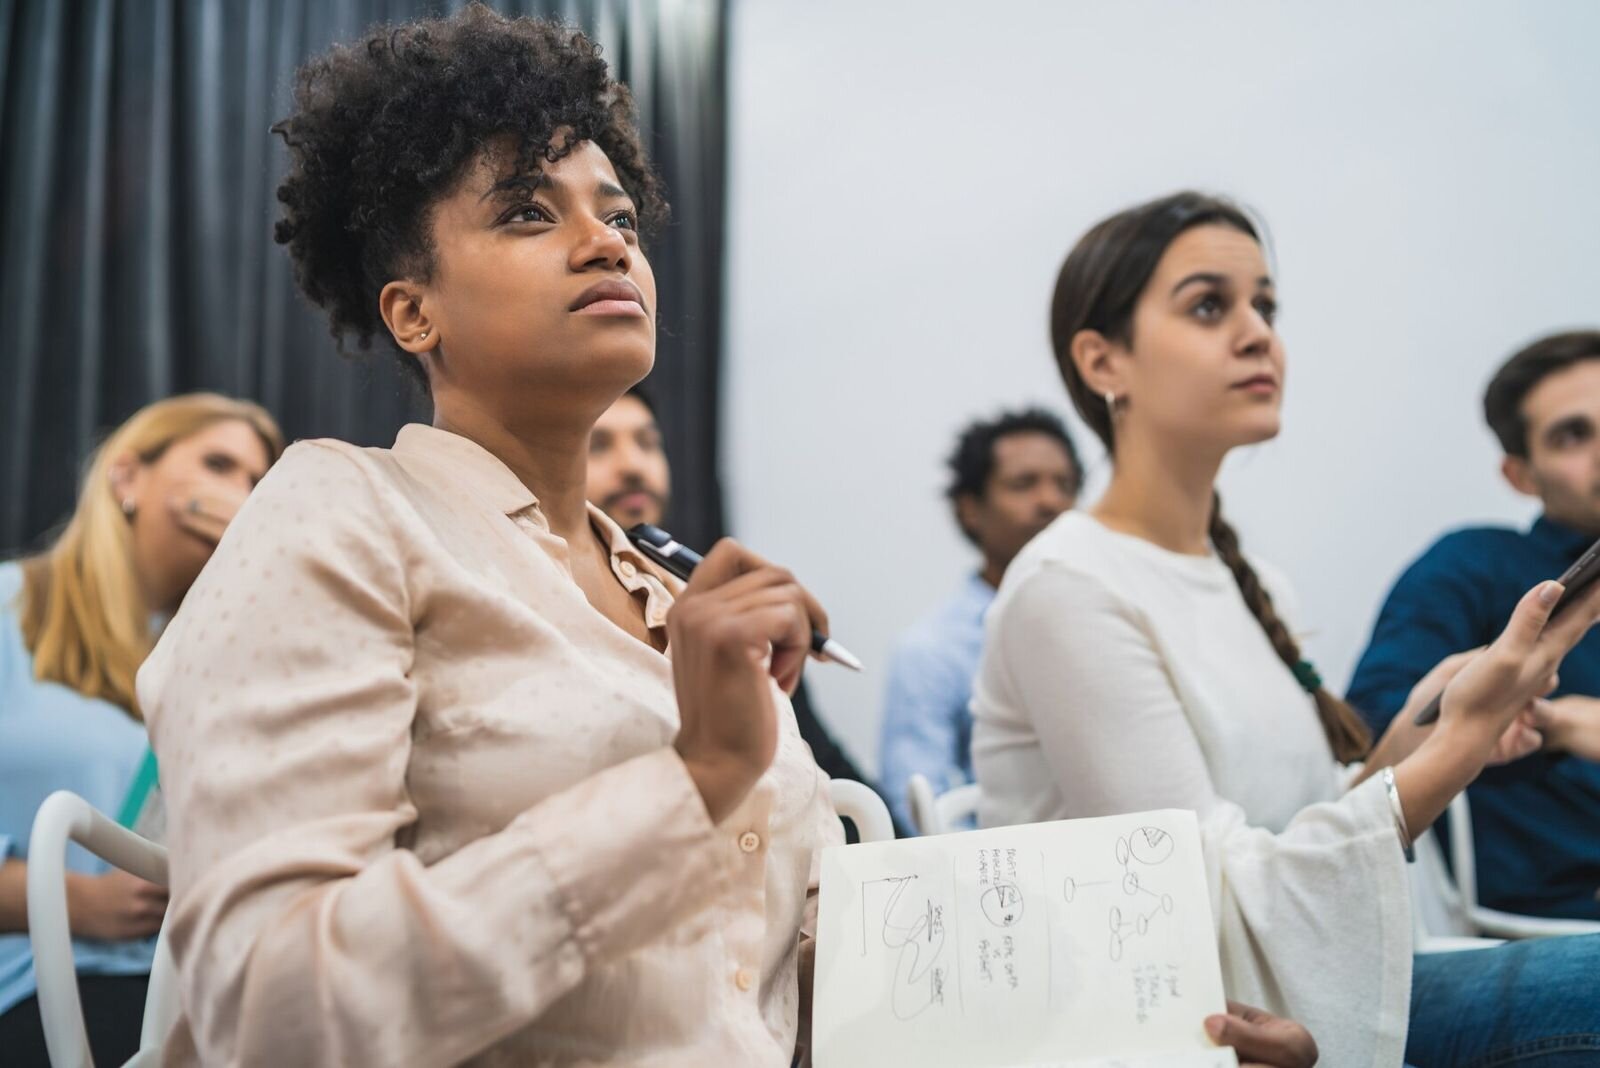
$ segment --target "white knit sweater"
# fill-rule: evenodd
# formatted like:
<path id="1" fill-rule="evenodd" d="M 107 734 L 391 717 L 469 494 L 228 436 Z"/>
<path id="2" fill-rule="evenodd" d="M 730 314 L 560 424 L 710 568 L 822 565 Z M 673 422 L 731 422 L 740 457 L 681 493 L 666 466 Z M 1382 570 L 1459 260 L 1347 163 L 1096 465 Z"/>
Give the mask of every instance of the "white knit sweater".
<path id="1" fill-rule="evenodd" d="M 1219 558 L 1181 555 L 1109 529 L 1082 513 L 1067 513 L 1031 542 L 1009 568 L 988 618 L 985 652 L 974 689 L 973 758 L 985 801 L 979 818 L 987 826 L 1175 807 L 1199 812 L 1228 995 L 1296 1019 L 1312 1030 L 1328 1066 L 1400 1065 L 1409 1009 L 1412 936 L 1405 866 L 1383 784 L 1375 778 L 1347 793 L 1309 698 L 1275 653 Z M 1286 622 L 1295 611 L 1281 578 L 1256 566 Z"/>

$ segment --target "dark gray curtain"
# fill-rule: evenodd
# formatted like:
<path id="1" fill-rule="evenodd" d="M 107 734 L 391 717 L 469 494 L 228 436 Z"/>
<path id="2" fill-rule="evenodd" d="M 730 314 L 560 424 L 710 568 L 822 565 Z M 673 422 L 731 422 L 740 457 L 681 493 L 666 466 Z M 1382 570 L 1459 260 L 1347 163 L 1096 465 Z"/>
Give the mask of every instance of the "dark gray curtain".
<path id="1" fill-rule="evenodd" d="M 426 402 L 404 381 L 388 355 L 347 362 L 336 355 L 322 315 L 297 295 L 286 254 L 271 239 L 276 187 L 287 158 L 267 127 L 287 112 L 291 73 L 304 58 L 371 25 L 462 6 L 420 0 L 0 0 L 0 476 L 0 554 L 34 545 L 70 512 L 81 462 L 97 438 L 144 403 L 178 392 L 207 389 L 258 400 L 278 417 L 289 437 L 335 436 L 363 444 L 388 444 L 403 421 L 427 418 Z M 674 209 L 670 225 L 649 249 L 661 292 L 662 325 L 656 370 L 649 380 L 674 466 L 674 523 L 683 537 L 704 545 L 721 532 L 722 512 L 716 460 L 724 167 L 724 0 L 505 0 L 491 5 L 508 13 L 561 17 L 590 33 L 638 99 L 640 123 Z"/>

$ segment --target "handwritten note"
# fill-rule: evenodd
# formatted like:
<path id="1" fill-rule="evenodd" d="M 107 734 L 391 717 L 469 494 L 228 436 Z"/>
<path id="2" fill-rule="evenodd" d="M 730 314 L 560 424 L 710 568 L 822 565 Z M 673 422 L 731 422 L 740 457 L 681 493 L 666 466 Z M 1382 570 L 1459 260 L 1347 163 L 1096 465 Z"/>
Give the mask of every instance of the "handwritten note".
<path id="1" fill-rule="evenodd" d="M 828 849 L 823 856 L 813 1027 L 816 1068 L 914 1063 L 924 1068 L 1024 1068 L 1053 1065 L 1093 1068 L 1207 1068 L 1235 1064 L 1231 1052 L 1214 1048 L 1203 1030 L 1203 1018 L 1225 1008 L 1197 825 L 1193 812 L 1172 810 L 1098 819 L 1066 821 Z"/>

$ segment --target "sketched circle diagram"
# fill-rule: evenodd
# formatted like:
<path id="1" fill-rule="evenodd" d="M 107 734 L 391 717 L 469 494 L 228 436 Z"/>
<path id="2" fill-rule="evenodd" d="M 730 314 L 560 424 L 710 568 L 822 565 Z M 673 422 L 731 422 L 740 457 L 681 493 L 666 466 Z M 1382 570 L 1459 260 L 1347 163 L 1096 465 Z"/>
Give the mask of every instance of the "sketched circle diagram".
<path id="1" fill-rule="evenodd" d="M 1021 920 L 1024 910 L 1024 902 L 1019 889 L 1015 884 L 1004 881 L 997 881 L 981 894 L 980 905 L 985 917 L 991 924 L 1001 928 L 1013 926 Z"/>
<path id="2" fill-rule="evenodd" d="M 1124 865 L 1134 861 L 1150 866 L 1161 864 L 1171 857 L 1174 849 L 1174 840 L 1168 832 L 1156 827 L 1144 826 L 1136 829 L 1125 838 L 1119 838 L 1116 847 L 1117 861 Z"/>

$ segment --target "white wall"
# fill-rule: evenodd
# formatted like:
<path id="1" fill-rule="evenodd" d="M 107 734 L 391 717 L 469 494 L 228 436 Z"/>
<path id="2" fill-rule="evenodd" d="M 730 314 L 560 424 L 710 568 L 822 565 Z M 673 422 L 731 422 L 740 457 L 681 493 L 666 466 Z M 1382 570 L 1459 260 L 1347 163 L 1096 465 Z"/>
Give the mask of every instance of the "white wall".
<path id="1" fill-rule="evenodd" d="M 809 673 L 820 708 L 851 751 L 875 768 L 884 664 L 894 634 L 953 587 L 972 562 L 940 498 L 943 458 L 965 419 L 1031 400 L 1068 408 L 1048 347 L 1047 306 L 1056 271 L 1070 244 L 1102 215 L 1185 185 L 1232 194 L 1265 215 L 1275 246 L 1291 377 L 1281 439 L 1231 460 L 1222 487 L 1246 547 L 1283 567 L 1298 585 L 1313 656 L 1336 686 L 1346 682 L 1381 599 L 1397 571 L 1445 527 L 1484 520 L 1523 522 L 1533 511 L 1499 482 L 1497 450 L 1479 415 L 1480 389 L 1495 366 L 1525 339 L 1560 326 L 1600 323 L 1600 3 L 1358 3 L 873 0 L 736 0 L 732 35 L 726 460 L 734 530 L 756 549 L 794 568 L 828 604 L 836 635 L 870 664 L 864 677 L 827 667 Z"/>

